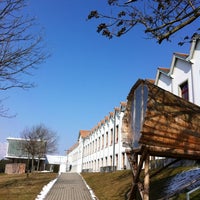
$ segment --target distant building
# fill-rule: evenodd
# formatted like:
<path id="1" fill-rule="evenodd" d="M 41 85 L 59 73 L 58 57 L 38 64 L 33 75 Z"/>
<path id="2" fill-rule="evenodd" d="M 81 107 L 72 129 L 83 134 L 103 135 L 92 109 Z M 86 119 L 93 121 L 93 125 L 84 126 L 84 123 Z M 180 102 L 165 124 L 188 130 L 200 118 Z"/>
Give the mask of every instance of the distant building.
<path id="1" fill-rule="evenodd" d="M 6 154 L 6 158 L 12 159 L 14 161 L 16 159 L 20 160 L 24 159 L 28 159 L 28 156 L 27 151 L 26 153 L 23 147 L 23 143 L 24 144 L 26 140 L 21 138 L 13 138 L 9 137 L 8 139 L 7 137 L 8 145 L 8 146 Z"/>
<path id="2" fill-rule="evenodd" d="M 5 157 L 10 160 L 14 163 L 24 163 L 28 164 L 28 159 L 31 159 L 31 155 L 27 155 L 29 154 L 25 151 L 24 146 L 27 140 L 23 138 L 15 138 L 9 137 L 8 139 L 7 137 L 8 145 L 7 152 Z M 34 166 L 37 166 L 38 162 L 39 159 L 40 161 L 40 170 L 43 170 L 44 168 L 45 158 L 46 160 L 45 155 L 39 158 L 38 155 L 35 155 L 34 160 Z M 27 166 L 27 169 L 31 168 L 29 167 L 31 166 Z M 29 165 L 31 165 L 31 162 L 29 162 Z M 38 142 L 40 142 L 39 140 Z"/>
<path id="3" fill-rule="evenodd" d="M 24 144 L 26 141 L 25 139 L 21 138 L 14 138 L 8 137 L 10 138 L 7 138 L 8 143 L 8 147 L 6 152 L 6 156 L 5 157 L 10 160 L 12 160 L 13 163 L 26 163 L 26 166 L 28 163 L 28 158 L 31 159 L 31 156 L 28 157 L 28 153 L 24 150 Z M 35 167 L 37 166 L 39 158 L 40 160 L 40 165 L 39 170 L 44 170 L 48 169 L 45 167 L 49 166 L 48 170 L 53 171 L 55 165 L 59 166 L 59 173 L 66 172 L 68 169 L 67 161 L 67 157 L 66 156 L 52 155 L 42 155 L 44 156 L 40 158 L 36 155 L 35 154 L 34 163 Z M 31 163 L 32 162 L 29 162 L 29 166 Z M 9 171 L 13 171 L 15 170 L 11 170 Z"/>
<path id="4" fill-rule="evenodd" d="M 51 155 L 46 155 L 46 157 L 45 164 L 46 164 L 50 165 L 50 169 L 48 170 L 53 171 L 53 169 L 55 165 L 59 165 L 59 175 L 60 173 L 64 173 L 68 171 L 69 171 L 68 161 L 67 156 Z"/>

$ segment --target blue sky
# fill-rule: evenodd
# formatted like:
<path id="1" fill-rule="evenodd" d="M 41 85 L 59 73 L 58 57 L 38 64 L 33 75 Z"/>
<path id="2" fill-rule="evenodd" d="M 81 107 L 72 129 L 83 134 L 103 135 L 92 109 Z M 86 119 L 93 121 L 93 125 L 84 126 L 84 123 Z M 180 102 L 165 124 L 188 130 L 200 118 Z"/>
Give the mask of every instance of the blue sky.
<path id="1" fill-rule="evenodd" d="M 157 67 L 170 67 L 173 52 L 178 52 L 189 53 L 189 46 L 186 45 L 181 47 L 177 45 L 181 35 L 175 36 L 171 42 L 164 42 L 160 45 L 154 40 L 147 39 L 141 26 L 120 38 L 115 38 L 110 40 L 96 33 L 97 21 L 86 21 L 87 16 L 90 11 L 98 8 L 102 10 L 106 8 L 102 0 L 73 1 L 57 0 L 31 0 L 28 8 L 29 14 L 37 17 L 37 21 L 44 30 L 44 37 L 47 49 L 51 53 L 51 57 L 34 72 L 34 75 L 28 78 L 36 83 L 37 87 L 24 91 L 25 90 L 16 89 L 5 92 L 1 92 L 1 97 L 9 97 L 4 101 L 4 105 L 8 107 L 11 114 L 18 114 L 13 118 L 0 118 L 0 141 L 5 142 L 7 137 L 20 137 L 21 133 L 26 127 L 30 127 L 42 123 L 47 127 L 57 132 L 58 138 L 58 150 L 60 154 L 64 155 L 64 150 L 68 149 L 77 141 L 79 130 L 89 130 L 95 126 L 101 120 L 112 111 L 114 107 L 119 106 L 121 101 L 125 101 L 129 91 L 138 78 L 148 78 L 155 79 Z M 180 34 L 185 36 L 183 30 Z"/>

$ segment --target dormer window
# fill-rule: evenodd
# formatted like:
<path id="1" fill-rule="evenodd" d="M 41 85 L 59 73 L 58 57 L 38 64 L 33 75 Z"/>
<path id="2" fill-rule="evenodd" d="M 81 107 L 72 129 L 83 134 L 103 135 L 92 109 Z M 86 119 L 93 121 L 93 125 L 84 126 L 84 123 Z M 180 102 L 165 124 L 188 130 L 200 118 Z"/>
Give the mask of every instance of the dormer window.
<path id="1" fill-rule="evenodd" d="M 180 94 L 183 99 L 188 100 L 189 100 L 189 92 L 188 85 L 188 81 L 185 82 L 180 85 Z"/>

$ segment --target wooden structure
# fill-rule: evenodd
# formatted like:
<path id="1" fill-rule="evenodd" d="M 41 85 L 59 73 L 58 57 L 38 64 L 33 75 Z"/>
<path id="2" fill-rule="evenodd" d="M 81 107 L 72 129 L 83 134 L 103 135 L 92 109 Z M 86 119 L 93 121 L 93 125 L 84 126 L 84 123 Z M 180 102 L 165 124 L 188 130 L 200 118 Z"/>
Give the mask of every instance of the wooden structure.
<path id="1" fill-rule="evenodd" d="M 149 198 L 149 156 L 157 156 L 170 157 L 180 159 L 191 159 L 193 160 L 200 159 L 200 107 L 189 102 L 169 92 L 162 89 L 146 80 L 138 80 L 131 90 L 127 98 L 127 105 L 123 120 L 122 130 L 125 144 L 129 147 L 129 151 L 127 153 L 133 172 L 133 183 L 129 198 L 130 199 L 137 199 L 136 196 L 139 190 L 141 199 L 148 200 Z M 140 175 L 143 165 L 145 174 L 144 181 L 140 181 Z"/>

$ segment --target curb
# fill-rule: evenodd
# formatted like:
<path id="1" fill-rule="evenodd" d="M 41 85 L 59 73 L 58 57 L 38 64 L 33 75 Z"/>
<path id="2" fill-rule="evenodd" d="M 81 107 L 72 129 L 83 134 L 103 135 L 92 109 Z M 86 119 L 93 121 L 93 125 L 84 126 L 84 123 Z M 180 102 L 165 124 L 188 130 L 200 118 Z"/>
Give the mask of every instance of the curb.
<path id="1" fill-rule="evenodd" d="M 92 198 L 92 200 L 98 200 L 98 199 L 95 195 L 93 191 L 86 182 L 85 180 L 79 172 L 79 176 L 80 175 L 82 179 L 89 191 Z"/>
<path id="2" fill-rule="evenodd" d="M 57 176 L 57 178 L 51 181 L 46 185 L 44 186 L 39 194 L 39 196 L 38 194 L 35 200 L 44 200 L 44 198 L 45 198 L 47 194 L 53 186 L 57 180 L 58 178 Z"/>

